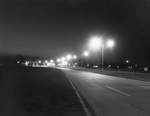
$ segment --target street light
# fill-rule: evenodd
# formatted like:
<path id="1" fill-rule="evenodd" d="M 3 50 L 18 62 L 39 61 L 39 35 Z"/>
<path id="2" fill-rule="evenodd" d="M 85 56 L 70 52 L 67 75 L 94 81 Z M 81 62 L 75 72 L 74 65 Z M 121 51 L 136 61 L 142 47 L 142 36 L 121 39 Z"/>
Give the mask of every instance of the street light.
<path id="1" fill-rule="evenodd" d="M 89 52 L 88 51 L 84 51 L 83 56 L 88 57 L 89 56 Z M 82 54 L 81 56 L 81 68 L 82 66 Z"/>
<path id="2" fill-rule="evenodd" d="M 95 50 L 100 48 L 100 45 L 102 42 L 100 37 L 92 37 L 89 43 L 89 45 L 91 49 L 95 49 Z"/>
<path id="3" fill-rule="evenodd" d="M 78 57 L 74 55 L 73 58 L 74 59 L 76 59 Z"/>
<path id="4" fill-rule="evenodd" d="M 57 62 L 60 62 L 60 59 L 58 57 Z"/>
<path id="5" fill-rule="evenodd" d="M 129 63 L 129 60 L 126 60 L 126 63 Z"/>
<path id="6" fill-rule="evenodd" d="M 65 60 L 65 58 L 63 56 L 61 59 L 61 62 L 64 62 Z"/>
<path id="7" fill-rule="evenodd" d="M 114 45 L 114 41 L 112 40 L 108 40 L 107 43 L 107 47 L 112 48 Z"/>
<path id="8" fill-rule="evenodd" d="M 69 53 L 66 58 L 68 60 L 72 59 L 72 57 Z"/>
<path id="9" fill-rule="evenodd" d="M 51 63 L 54 62 L 52 59 L 50 61 Z"/>
<path id="10" fill-rule="evenodd" d="M 90 41 L 89 46 L 90 48 L 95 49 L 99 49 L 101 46 L 101 52 L 102 50 L 101 54 L 102 52 L 102 72 L 104 69 L 104 48 L 107 47 L 112 48 L 114 45 L 114 41 L 112 40 L 105 41 L 107 42 L 105 44 L 103 40 L 102 42 L 102 37 L 93 37 Z"/>
<path id="11" fill-rule="evenodd" d="M 87 57 L 89 54 L 90 53 L 86 51 L 82 54 Z"/>

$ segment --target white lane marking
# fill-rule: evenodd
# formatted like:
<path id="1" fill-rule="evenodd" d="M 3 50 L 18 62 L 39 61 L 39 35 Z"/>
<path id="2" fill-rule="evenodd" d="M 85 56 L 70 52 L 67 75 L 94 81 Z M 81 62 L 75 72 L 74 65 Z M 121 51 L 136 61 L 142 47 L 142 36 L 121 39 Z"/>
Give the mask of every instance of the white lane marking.
<path id="1" fill-rule="evenodd" d="M 140 86 L 140 87 L 148 89 L 150 89 L 150 87 L 146 86 Z"/>
<path id="2" fill-rule="evenodd" d="M 128 94 L 118 90 L 109 86 L 105 86 L 108 88 L 112 90 L 116 91 L 129 97 L 132 96 Z"/>
<path id="3" fill-rule="evenodd" d="M 87 80 L 93 80 L 91 78 L 87 78 Z"/>
<path id="4" fill-rule="evenodd" d="M 105 78 L 107 79 L 112 80 L 116 80 L 108 77 L 107 77 Z"/>
<path id="5" fill-rule="evenodd" d="M 90 82 L 91 81 L 88 81 L 89 83 L 95 86 L 100 89 L 102 89 L 102 88 L 95 84 Z"/>

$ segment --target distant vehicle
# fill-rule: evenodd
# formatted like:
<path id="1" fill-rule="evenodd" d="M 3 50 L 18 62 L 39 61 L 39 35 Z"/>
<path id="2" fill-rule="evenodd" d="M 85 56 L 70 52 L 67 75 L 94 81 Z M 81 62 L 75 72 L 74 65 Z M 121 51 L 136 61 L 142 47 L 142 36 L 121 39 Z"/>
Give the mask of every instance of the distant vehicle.
<path id="1" fill-rule="evenodd" d="M 98 68 L 98 65 L 94 65 L 93 68 Z"/>

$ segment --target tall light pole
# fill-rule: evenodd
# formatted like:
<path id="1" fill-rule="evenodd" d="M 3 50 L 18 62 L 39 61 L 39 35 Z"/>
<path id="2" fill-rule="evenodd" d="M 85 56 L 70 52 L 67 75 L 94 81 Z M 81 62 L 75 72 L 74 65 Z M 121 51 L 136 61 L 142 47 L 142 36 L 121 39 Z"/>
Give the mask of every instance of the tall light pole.
<path id="1" fill-rule="evenodd" d="M 102 37 L 93 37 L 90 41 L 89 46 L 91 47 L 89 48 L 95 49 L 99 49 L 101 46 L 101 58 L 102 56 L 101 60 L 102 68 L 102 72 L 104 69 L 104 49 L 107 47 L 112 48 L 114 45 L 114 41 L 112 40 L 105 41 L 107 42 L 105 44 L 103 40 L 102 42 Z"/>
<path id="2" fill-rule="evenodd" d="M 84 51 L 84 52 L 81 56 L 81 68 L 82 66 L 82 55 L 86 57 L 88 57 L 89 53 L 88 51 Z"/>
<path id="3" fill-rule="evenodd" d="M 104 45 L 102 43 L 101 47 L 102 51 L 102 72 L 104 69 Z"/>

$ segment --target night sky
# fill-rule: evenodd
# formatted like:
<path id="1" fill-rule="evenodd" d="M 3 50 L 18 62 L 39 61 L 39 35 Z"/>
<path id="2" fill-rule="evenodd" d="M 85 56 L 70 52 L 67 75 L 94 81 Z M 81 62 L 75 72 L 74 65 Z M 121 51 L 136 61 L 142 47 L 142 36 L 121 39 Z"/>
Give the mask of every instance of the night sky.
<path id="1" fill-rule="evenodd" d="M 48 0 L 10 0 L 5 0 L 0 2 L 0 54 L 3 55 L 24 54 L 22 55 L 38 56 L 48 58 L 56 58 L 69 53 L 75 54 L 79 56 L 83 51 L 88 49 L 87 45 L 91 36 L 98 35 L 104 35 L 105 39 L 112 37 L 116 44 L 112 50 L 105 50 L 105 59 L 108 61 L 117 62 L 121 62 L 126 59 L 128 59 L 134 63 L 143 62 L 150 62 L 150 40 L 150 0 Z M 100 56 L 100 52 L 96 52 L 91 51 L 91 54 Z"/>

